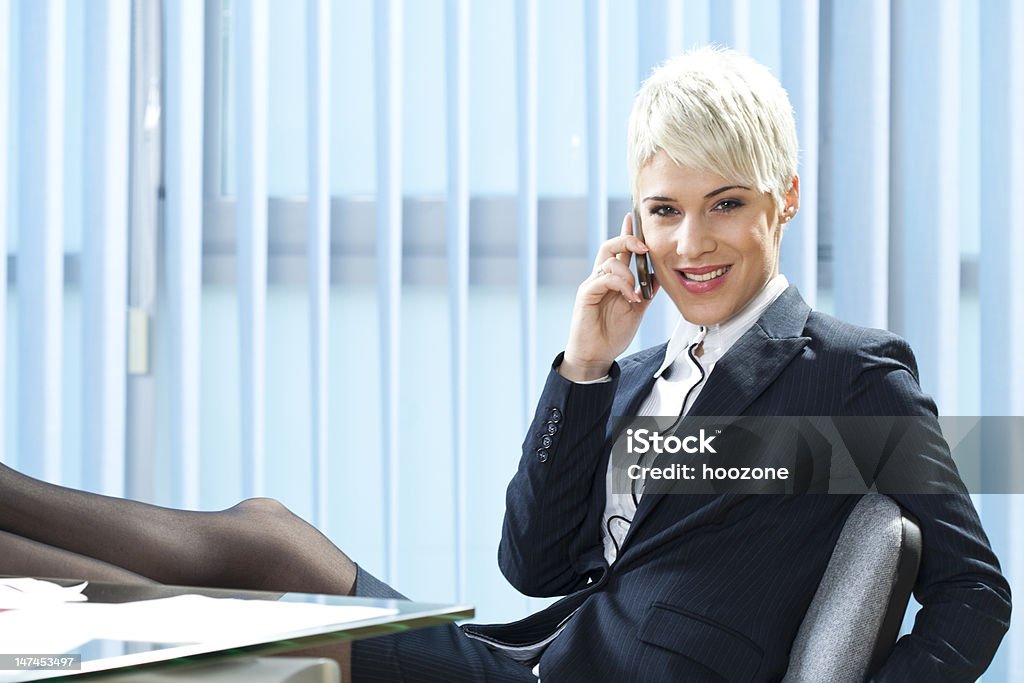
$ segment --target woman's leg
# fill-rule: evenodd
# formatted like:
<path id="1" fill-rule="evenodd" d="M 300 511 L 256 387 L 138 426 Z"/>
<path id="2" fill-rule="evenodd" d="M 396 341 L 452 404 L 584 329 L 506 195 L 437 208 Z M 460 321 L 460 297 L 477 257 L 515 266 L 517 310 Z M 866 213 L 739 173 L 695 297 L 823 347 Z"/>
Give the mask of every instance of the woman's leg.
<path id="1" fill-rule="evenodd" d="M 94 581 L 105 581 L 121 583 L 152 583 L 149 579 L 119 567 L 88 557 L 50 546 L 0 530 L 0 547 L 3 551 L 0 555 L 0 575 L 29 576 L 44 578 L 73 578 Z"/>
<path id="2" fill-rule="evenodd" d="M 261 590 L 350 594 L 354 585 L 357 566 L 321 533 L 275 501 L 267 499 L 248 500 L 221 512 L 195 512 L 178 510 L 83 492 L 42 482 L 0 465 L 0 531 L 106 563 L 162 583 Z"/>

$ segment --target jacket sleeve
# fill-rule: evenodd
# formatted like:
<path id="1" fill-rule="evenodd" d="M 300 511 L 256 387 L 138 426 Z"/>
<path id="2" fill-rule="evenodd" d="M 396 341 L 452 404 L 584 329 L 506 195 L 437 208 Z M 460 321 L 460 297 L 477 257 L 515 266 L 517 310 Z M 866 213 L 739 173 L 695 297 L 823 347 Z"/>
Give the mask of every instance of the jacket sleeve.
<path id="1" fill-rule="evenodd" d="M 619 376 L 618 364 L 612 364 L 609 381 L 592 384 L 577 384 L 563 378 L 556 370 L 562 359 L 560 354 L 554 362 L 523 443 L 519 467 L 507 489 L 506 510 L 498 556 L 500 568 L 512 585 L 527 595 L 545 597 L 567 594 L 584 586 L 591 577 L 587 571 L 600 564 L 601 552 L 599 522 L 594 524 L 593 506 L 604 497 L 594 495 L 595 478 L 598 468 L 607 465 L 606 429 Z"/>
<path id="2" fill-rule="evenodd" d="M 878 488 L 893 498 L 919 522 L 922 535 L 922 559 L 913 594 L 921 605 L 912 632 L 900 638 L 882 669 L 871 680 L 882 682 L 916 680 L 975 681 L 988 666 L 1008 628 L 1011 608 L 1010 588 L 1002 573 L 968 493 L 959 476 L 937 421 L 935 404 L 918 385 L 915 359 L 907 343 L 896 337 L 887 335 L 862 348 L 861 376 L 854 381 L 856 389 L 846 414 L 911 417 L 917 434 L 908 457 L 919 459 L 920 467 L 905 469 L 889 491 L 881 481 Z M 936 473 L 941 470 L 947 475 L 928 479 L 938 493 L 920 493 L 920 487 L 908 486 L 907 471 Z"/>

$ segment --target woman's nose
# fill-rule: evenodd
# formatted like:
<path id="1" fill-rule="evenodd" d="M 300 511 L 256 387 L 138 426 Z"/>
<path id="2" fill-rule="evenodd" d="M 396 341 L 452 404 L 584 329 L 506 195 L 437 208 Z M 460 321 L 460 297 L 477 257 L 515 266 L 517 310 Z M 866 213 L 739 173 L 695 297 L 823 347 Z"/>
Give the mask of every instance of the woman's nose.
<path id="1" fill-rule="evenodd" d="M 676 232 L 676 251 L 678 255 L 688 260 L 695 260 L 704 254 L 714 251 L 716 244 L 710 232 L 698 217 L 691 218 L 687 216 L 680 223 Z"/>

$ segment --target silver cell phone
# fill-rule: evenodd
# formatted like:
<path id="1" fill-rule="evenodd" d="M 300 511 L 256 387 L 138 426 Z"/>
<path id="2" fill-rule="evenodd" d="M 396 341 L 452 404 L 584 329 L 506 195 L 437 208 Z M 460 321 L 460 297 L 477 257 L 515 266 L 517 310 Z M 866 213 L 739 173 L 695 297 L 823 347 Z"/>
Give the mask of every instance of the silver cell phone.
<path id="1" fill-rule="evenodd" d="M 649 300 L 653 298 L 653 288 L 652 283 L 653 271 L 647 254 L 635 253 L 636 269 L 641 291 L 643 298 Z M 634 205 L 632 214 L 633 220 L 633 227 L 634 235 L 642 242 L 646 243 L 643 235 L 642 224 L 639 210 Z"/>

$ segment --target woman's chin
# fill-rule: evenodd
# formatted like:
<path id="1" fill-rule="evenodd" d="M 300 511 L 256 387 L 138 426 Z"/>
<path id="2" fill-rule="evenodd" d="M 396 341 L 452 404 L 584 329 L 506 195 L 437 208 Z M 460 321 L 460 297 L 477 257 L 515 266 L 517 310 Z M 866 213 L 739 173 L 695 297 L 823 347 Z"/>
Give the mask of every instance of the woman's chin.
<path id="1" fill-rule="evenodd" d="M 730 306 L 728 302 L 720 300 L 703 302 L 693 302 L 691 296 L 684 294 L 674 300 L 675 306 L 685 320 L 695 325 L 710 326 L 726 321 L 735 311 L 735 307 Z"/>

